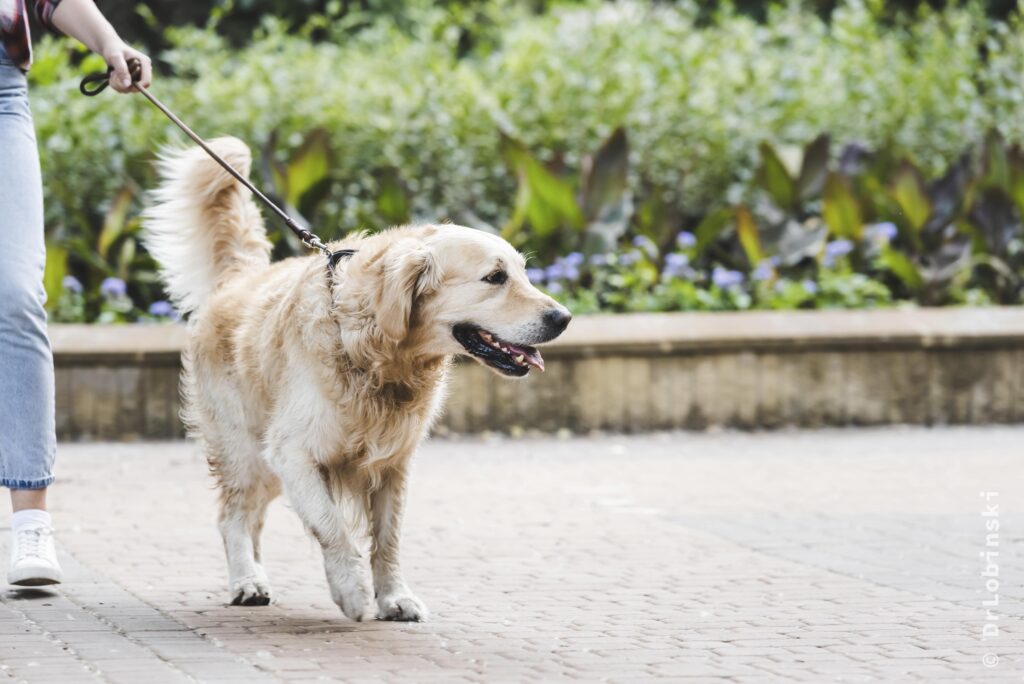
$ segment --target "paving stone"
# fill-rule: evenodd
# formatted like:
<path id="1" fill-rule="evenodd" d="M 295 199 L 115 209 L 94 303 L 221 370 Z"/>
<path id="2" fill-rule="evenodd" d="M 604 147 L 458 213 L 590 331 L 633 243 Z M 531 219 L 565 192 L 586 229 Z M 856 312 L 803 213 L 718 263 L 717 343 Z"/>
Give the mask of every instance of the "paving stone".
<path id="1" fill-rule="evenodd" d="M 262 547 L 276 598 L 270 607 L 243 608 L 226 605 L 226 574 L 216 525 L 216 497 L 198 449 L 190 443 L 61 445 L 52 502 L 68 581 L 57 590 L 5 591 L 0 595 L 0 681 L 53 682 L 317 682 L 714 681 L 718 682 L 1019 681 L 1024 668 L 1024 458 L 1024 428 L 1007 427 L 614 436 L 560 440 L 455 439 L 430 441 L 417 459 L 402 543 L 407 580 L 433 612 L 427 624 L 351 623 L 329 600 L 318 550 L 282 501 L 272 505 Z M 985 588 L 977 555 L 986 543 L 978 491 L 999 491 L 1001 525 L 999 637 L 983 641 Z M 994 669 L 981 664 L 987 652 L 1000 656 Z"/>

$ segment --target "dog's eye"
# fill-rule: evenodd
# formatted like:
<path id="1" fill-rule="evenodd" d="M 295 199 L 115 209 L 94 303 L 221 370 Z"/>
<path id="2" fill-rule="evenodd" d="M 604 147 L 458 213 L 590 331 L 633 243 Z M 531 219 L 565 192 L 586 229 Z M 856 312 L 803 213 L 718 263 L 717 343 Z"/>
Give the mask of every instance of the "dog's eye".
<path id="1" fill-rule="evenodd" d="M 508 276 L 504 270 L 497 270 L 482 279 L 483 281 L 491 284 L 500 285 L 506 283 Z"/>

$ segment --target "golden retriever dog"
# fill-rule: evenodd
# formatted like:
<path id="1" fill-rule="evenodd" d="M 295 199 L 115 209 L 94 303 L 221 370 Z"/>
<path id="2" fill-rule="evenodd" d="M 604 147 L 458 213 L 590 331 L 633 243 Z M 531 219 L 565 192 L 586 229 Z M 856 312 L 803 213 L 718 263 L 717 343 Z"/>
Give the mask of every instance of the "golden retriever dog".
<path id="1" fill-rule="evenodd" d="M 484 232 L 453 225 L 412 226 L 349 237 L 330 246 L 356 250 L 328 276 L 325 257 L 314 255 L 273 263 L 261 216 L 250 193 L 198 149 L 164 156 L 160 166 L 162 182 L 145 217 L 146 245 L 159 264 L 169 295 L 188 319 L 189 339 L 183 359 L 184 418 L 192 433 L 199 437 L 219 489 L 219 525 L 227 556 L 231 603 L 264 606 L 272 593 L 260 558 L 260 536 L 268 504 L 282 492 L 321 548 L 332 599 L 350 619 L 423 620 L 428 611 L 405 583 L 399 559 L 400 529 L 411 457 L 441 409 L 445 380 L 453 355 L 466 354 L 503 376 L 520 377 L 545 366 L 535 345 L 555 339 L 569 324 L 570 312 L 528 283 L 522 256 L 504 240 Z M 211 143 L 232 165 L 247 174 L 251 163 L 249 148 L 234 138 L 222 138 Z"/>

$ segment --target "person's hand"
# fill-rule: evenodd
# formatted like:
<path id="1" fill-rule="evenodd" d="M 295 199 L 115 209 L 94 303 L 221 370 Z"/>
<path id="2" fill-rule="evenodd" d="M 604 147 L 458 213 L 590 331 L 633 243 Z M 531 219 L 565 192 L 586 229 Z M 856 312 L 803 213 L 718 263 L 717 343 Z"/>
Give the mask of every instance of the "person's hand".
<path id="1" fill-rule="evenodd" d="M 133 59 L 138 59 L 142 66 L 141 76 L 137 84 L 140 88 L 148 88 L 151 82 L 152 74 L 151 58 L 129 46 L 118 38 L 108 46 L 104 46 L 100 53 L 109 67 L 113 68 L 109 81 L 112 88 L 121 93 L 128 93 L 132 91 L 132 80 L 127 63 Z"/>

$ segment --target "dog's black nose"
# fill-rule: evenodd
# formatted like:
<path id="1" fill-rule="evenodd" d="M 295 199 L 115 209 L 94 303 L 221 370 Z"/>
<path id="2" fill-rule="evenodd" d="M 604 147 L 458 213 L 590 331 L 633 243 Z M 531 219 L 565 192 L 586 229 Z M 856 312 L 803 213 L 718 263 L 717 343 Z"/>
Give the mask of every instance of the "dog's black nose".
<path id="1" fill-rule="evenodd" d="M 557 335 L 565 330 L 572 318 L 571 313 L 564 308 L 559 307 L 554 309 L 547 310 L 543 315 L 543 320 L 551 335 Z"/>

